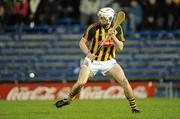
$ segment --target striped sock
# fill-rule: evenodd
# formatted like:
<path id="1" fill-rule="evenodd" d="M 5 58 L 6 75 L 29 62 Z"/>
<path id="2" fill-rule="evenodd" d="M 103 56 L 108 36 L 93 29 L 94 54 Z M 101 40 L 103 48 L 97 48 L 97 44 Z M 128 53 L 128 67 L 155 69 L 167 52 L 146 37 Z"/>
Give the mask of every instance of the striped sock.
<path id="1" fill-rule="evenodd" d="M 137 108 L 136 103 L 135 97 L 131 97 L 133 98 L 128 98 L 129 102 L 130 105 L 132 109 L 136 109 Z"/>
<path id="2" fill-rule="evenodd" d="M 71 91 L 69 95 L 69 99 L 72 100 L 75 98 L 76 94 L 78 94 L 81 90 L 82 87 L 77 87 L 77 88 Z"/>

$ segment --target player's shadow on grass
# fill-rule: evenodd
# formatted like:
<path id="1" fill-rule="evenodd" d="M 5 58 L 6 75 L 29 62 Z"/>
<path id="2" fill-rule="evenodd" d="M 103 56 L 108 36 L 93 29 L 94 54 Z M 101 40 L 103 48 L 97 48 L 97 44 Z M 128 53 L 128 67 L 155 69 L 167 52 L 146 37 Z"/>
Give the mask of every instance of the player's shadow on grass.
<path id="1" fill-rule="evenodd" d="M 0 113 L 0 117 L 3 116 L 9 115 L 7 114 Z"/>
<path id="2" fill-rule="evenodd" d="M 46 112 L 31 112 L 29 113 L 42 115 L 53 114 L 58 114 L 54 112 L 53 113 L 47 112 Z"/>

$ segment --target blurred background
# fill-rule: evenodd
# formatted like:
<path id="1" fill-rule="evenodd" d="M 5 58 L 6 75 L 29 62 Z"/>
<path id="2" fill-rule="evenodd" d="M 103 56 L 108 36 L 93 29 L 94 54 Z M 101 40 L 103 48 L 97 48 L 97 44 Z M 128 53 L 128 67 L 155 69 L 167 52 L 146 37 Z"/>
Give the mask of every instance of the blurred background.
<path id="1" fill-rule="evenodd" d="M 30 91 L 34 91 L 39 87 L 46 87 L 46 89 L 42 89 L 37 95 L 43 95 L 42 91 L 53 94 L 55 96 L 50 99 L 58 98 L 57 93 L 60 92 L 64 94 L 71 89 L 65 90 L 67 86 L 71 87 L 73 83 L 77 80 L 80 66 L 80 60 L 84 55 L 81 51 L 78 45 L 79 41 L 88 25 L 96 21 L 98 10 L 103 7 L 111 7 L 117 12 L 122 9 L 126 14 L 126 19 L 122 25 L 126 39 L 125 46 L 123 52 L 117 54 L 117 61 L 123 68 L 129 80 L 132 84 L 135 93 L 141 97 L 180 97 L 180 10 L 180 0 L 0 0 L 0 99 L 19 100 L 25 98 L 19 98 L 16 96 L 12 98 L 12 91 L 15 87 L 19 87 L 13 94 L 14 95 L 18 95 Z M 92 80 L 90 82 L 97 86 L 96 82 L 101 82 L 100 89 L 104 86 L 104 83 L 113 84 L 116 82 L 110 77 L 103 77 L 100 73 Z M 54 86 L 56 90 L 51 90 L 49 89 Z M 92 88 L 91 92 L 96 91 Z M 139 88 L 135 88 L 138 84 Z M 28 100 L 30 98 L 25 96 Z M 11 93 L 10 97 L 7 96 Z"/>

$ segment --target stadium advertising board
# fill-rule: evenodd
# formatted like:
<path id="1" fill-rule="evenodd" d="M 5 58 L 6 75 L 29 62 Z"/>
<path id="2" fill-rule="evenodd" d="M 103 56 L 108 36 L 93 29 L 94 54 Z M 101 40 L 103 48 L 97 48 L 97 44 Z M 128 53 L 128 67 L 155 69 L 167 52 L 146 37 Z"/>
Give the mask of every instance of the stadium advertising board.
<path id="1" fill-rule="evenodd" d="M 7 100 L 50 100 L 62 98 L 67 97 L 68 93 L 70 90 L 73 84 L 71 83 L 64 83 L 66 84 L 58 83 L 40 83 L 36 84 L 0 84 L 0 99 Z M 121 88 L 117 83 L 88 83 L 83 89 L 80 94 L 80 95 L 77 96 L 77 98 L 84 99 L 116 99 L 125 98 L 123 90 L 122 86 Z M 150 83 L 147 82 L 143 83 L 137 82 L 139 83 L 131 83 L 132 88 L 135 95 L 138 98 L 154 97 L 155 95 L 155 87 L 154 83 L 150 82 Z"/>

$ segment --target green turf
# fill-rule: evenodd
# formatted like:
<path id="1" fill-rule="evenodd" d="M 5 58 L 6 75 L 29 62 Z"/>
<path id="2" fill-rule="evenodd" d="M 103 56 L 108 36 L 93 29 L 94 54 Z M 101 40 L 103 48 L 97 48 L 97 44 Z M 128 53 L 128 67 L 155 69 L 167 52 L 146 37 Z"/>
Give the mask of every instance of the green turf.
<path id="1" fill-rule="evenodd" d="M 138 99 L 138 105 L 141 112 L 140 114 L 132 114 L 129 107 L 128 103 L 125 99 L 115 100 L 76 100 L 70 105 L 67 106 L 59 109 L 56 109 L 53 105 L 54 101 L 0 101 L 0 119 L 180 119 L 180 98 L 175 98 L 171 99 L 165 98 L 157 98 L 153 99 Z"/>

